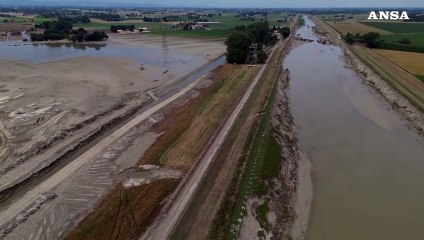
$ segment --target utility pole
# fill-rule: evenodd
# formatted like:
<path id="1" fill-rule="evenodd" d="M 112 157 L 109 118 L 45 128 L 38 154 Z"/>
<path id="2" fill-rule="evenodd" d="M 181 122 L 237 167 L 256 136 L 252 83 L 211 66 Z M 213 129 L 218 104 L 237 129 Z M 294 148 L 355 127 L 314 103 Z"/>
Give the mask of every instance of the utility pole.
<path id="1" fill-rule="evenodd" d="M 162 36 L 162 45 L 161 49 L 162 53 L 163 63 L 164 70 L 163 73 L 167 73 L 168 71 L 168 50 L 169 52 L 167 37 L 168 26 L 166 24 L 165 26 L 161 26 Z"/>

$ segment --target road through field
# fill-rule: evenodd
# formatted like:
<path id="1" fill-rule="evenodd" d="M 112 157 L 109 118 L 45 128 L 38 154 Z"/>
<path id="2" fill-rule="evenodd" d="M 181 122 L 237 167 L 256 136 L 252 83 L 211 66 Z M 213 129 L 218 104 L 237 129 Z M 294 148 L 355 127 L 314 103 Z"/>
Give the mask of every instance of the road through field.
<path id="1" fill-rule="evenodd" d="M 266 62 L 261 68 L 240 100 L 209 147 L 193 171 L 188 177 L 184 185 L 179 191 L 174 201 L 167 212 L 165 213 L 166 215 L 163 219 L 159 219 L 141 238 L 142 239 L 164 240 L 169 238 L 176 225 L 193 197 L 208 169 L 232 127 L 255 87 L 268 65 Z M 272 50 L 269 55 L 271 56 L 274 51 L 281 43 L 280 41 Z"/>
<path id="2" fill-rule="evenodd" d="M 0 210 L 0 228 L 4 227 L 8 222 L 33 203 L 44 193 L 49 192 L 60 183 L 65 180 L 82 167 L 94 159 L 96 155 L 103 153 L 106 148 L 126 134 L 134 127 L 138 125 L 160 109 L 182 96 L 194 87 L 202 78 L 199 78 L 179 92 L 153 106 L 140 114 L 95 145 L 73 161 L 66 166 L 26 193 L 20 198 L 15 201 L 8 206 Z"/>

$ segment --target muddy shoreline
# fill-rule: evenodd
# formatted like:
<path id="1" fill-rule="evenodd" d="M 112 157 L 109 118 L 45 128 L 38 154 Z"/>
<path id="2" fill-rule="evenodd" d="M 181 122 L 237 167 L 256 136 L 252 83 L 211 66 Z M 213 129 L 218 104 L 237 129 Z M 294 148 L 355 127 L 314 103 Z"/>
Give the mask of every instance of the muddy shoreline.
<path id="1" fill-rule="evenodd" d="M 302 152 L 298 142 L 298 137 L 295 124 L 290 108 L 290 100 L 288 95 L 290 80 L 290 73 L 287 69 L 283 71 L 278 81 L 276 98 L 274 104 L 271 121 L 274 129 L 274 136 L 282 147 L 282 163 L 279 176 L 275 183 L 276 188 L 271 190 L 271 194 L 270 210 L 276 215 L 272 225 L 272 239 L 298 239 L 306 230 L 309 217 L 309 211 L 312 200 L 311 169 L 310 162 Z M 300 43 L 292 42 L 283 55 L 282 60 L 294 48 Z"/>
<path id="2" fill-rule="evenodd" d="M 401 119 L 405 121 L 408 128 L 412 129 L 424 140 L 424 113 L 418 109 L 407 99 L 376 73 L 366 64 L 361 61 L 350 49 L 349 47 L 344 44 L 342 46 L 347 67 L 355 71 L 357 74 L 374 94 L 381 96 L 394 112 L 398 114 Z"/>

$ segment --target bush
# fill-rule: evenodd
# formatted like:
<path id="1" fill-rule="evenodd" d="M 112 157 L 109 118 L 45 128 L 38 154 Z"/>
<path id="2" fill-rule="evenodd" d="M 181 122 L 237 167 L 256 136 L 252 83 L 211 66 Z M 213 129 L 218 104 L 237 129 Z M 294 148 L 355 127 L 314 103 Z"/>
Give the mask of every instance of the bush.
<path id="1" fill-rule="evenodd" d="M 241 64 L 245 63 L 246 60 L 248 55 L 248 52 L 244 50 L 236 48 L 230 48 L 232 49 L 227 49 L 226 58 L 228 63 L 234 63 Z"/>
<path id="2" fill-rule="evenodd" d="M 31 33 L 30 35 L 31 39 L 31 41 L 43 41 L 45 40 L 44 35 L 44 34 Z"/>
<path id="3" fill-rule="evenodd" d="M 111 27 L 110 25 L 110 30 L 115 33 L 119 30 L 123 30 L 124 31 L 128 30 L 130 31 L 134 31 L 135 27 L 135 25 L 112 25 Z"/>
<path id="4" fill-rule="evenodd" d="M 290 36 L 290 28 L 288 27 L 284 27 L 280 29 L 280 33 L 282 34 L 283 38 L 288 38 L 286 37 Z"/>
<path id="5" fill-rule="evenodd" d="M 257 55 L 257 62 L 260 63 L 265 63 L 267 59 L 268 56 L 267 56 L 266 52 L 262 51 L 260 51 Z"/>
<path id="6" fill-rule="evenodd" d="M 249 48 L 253 41 L 253 40 L 250 36 L 245 33 L 242 32 L 238 32 L 238 33 L 231 34 L 227 39 L 225 43 L 229 49 L 240 49 L 246 51 L 248 51 Z"/>
<path id="7" fill-rule="evenodd" d="M 410 44 L 411 43 L 409 39 L 406 38 L 398 41 L 397 42 L 397 43 L 404 44 Z"/>
<path id="8" fill-rule="evenodd" d="M 366 34 L 365 33 L 363 37 L 364 41 L 369 48 L 377 48 L 380 44 L 379 37 L 380 39 L 380 34 L 376 32 L 370 32 Z"/>
<path id="9" fill-rule="evenodd" d="M 88 41 L 101 41 L 108 38 L 108 35 L 104 32 L 95 31 L 92 33 L 86 34 L 85 36 L 85 40 Z"/>

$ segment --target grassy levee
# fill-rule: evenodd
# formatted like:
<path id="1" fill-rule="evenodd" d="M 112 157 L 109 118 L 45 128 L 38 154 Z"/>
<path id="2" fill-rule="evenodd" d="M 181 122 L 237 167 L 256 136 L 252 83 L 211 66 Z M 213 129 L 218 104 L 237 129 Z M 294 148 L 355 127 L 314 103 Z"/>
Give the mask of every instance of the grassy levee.
<path id="1" fill-rule="evenodd" d="M 364 48 L 357 46 L 350 46 L 351 51 L 363 62 L 366 64 L 375 72 L 394 88 L 407 98 L 410 102 L 416 106 L 420 111 L 424 111 L 424 91 L 422 90 L 423 86 L 421 85 L 419 81 L 414 81 L 417 83 L 412 83 L 412 81 L 408 81 L 404 78 L 402 78 L 397 74 L 401 74 L 397 70 L 405 71 L 394 64 L 392 68 L 385 67 L 381 62 L 377 62 L 378 60 L 372 55 L 377 53 L 371 53 L 372 50 Z M 415 77 L 408 73 L 404 71 L 412 77 Z"/>
<path id="2" fill-rule="evenodd" d="M 224 201 L 223 201 L 208 235 L 208 239 L 236 239 L 239 233 L 241 220 L 246 213 L 245 207 L 248 199 L 253 196 L 260 196 L 266 193 L 269 186 L 264 183 L 268 180 L 278 176 L 280 163 L 280 146 L 276 142 L 272 134 L 272 127 L 270 121 L 271 110 L 276 93 L 277 80 L 281 72 L 281 54 L 285 47 L 284 43 L 276 50 L 270 58 L 270 62 L 260 82 L 272 82 L 270 90 L 266 100 L 263 106 L 263 110 L 259 113 L 256 127 L 252 128 L 250 136 L 245 145 L 245 150 L 246 154 L 240 158 L 236 172 L 233 177 L 230 186 L 227 191 Z M 262 220 L 261 223 L 265 228 L 266 223 Z M 262 211 L 267 209 L 258 209 Z M 278 152 L 277 156 L 274 152 Z"/>
<path id="3" fill-rule="evenodd" d="M 163 133 L 144 155 L 139 163 L 160 163 L 165 166 L 176 167 L 186 172 L 200 154 L 207 142 L 219 127 L 221 122 L 236 103 L 236 99 L 242 94 L 255 74 L 258 68 L 244 66 L 240 67 L 228 64 L 218 67 L 214 72 L 211 86 L 201 91 L 200 95 L 179 106 L 174 107 L 167 115 L 165 119 L 154 126 L 154 131 Z M 161 202 L 178 186 L 179 180 L 171 179 L 156 180 L 149 184 L 133 188 L 125 189 L 119 185 L 107 196 L 103 199 L 98 207 L 89 215 L 79 223 L 77 227 L 65 239 L 136 239 L 152 222 L 161 208 Z M 177 157 L 171 158 L 169 154 Z"/>
<path id="4" fill-rule="evenodd" d="M 270 77 L 263 77 L 258 83 L 236 121 L 218 154 L 207 173 L 192 201 L 173 234 L 172 239 L 196 240 L 205 238 L 209 231 L 213 226 L 229 226 L 225 220 L 230 213 L 234 210 L 232 201 L 229 196 L 238 191 L 237 188 L 237 180 L 231 180 L 239 178 L 243 170 L 247 152 L 249 151 L 251 142 L 258 126 L 258 119 L 261 115 L 257 113 L 263 112 L 264 107 L 274 83 L 274 78 Z M 214 218 L 221 223 L 213 223 Z M 220 210 L 221 206 L 226 206 L 224 210 Z M 220 239 L 220 237 L 210 237 L 214 239 Z"/>
<path id="5" fill-rule="evenodd" d="M 235 105 L 239 98 L 247 88 L 254 76 L 258 68 L 256 67 L 243 66 L 239 67 L 232 65 L 225 65 L 214 72 L 216 84 L 220 85 L 219 89 L 215 92 L 213 96 L 205 100 L 200 107 L 198 112 L 188 128 L 168 150 L 163 155 L 160 160 L 161 164 L 185 171 L 187 171 L 198 158 L 202 150 L 208 143 L 227 115 Z"/>

